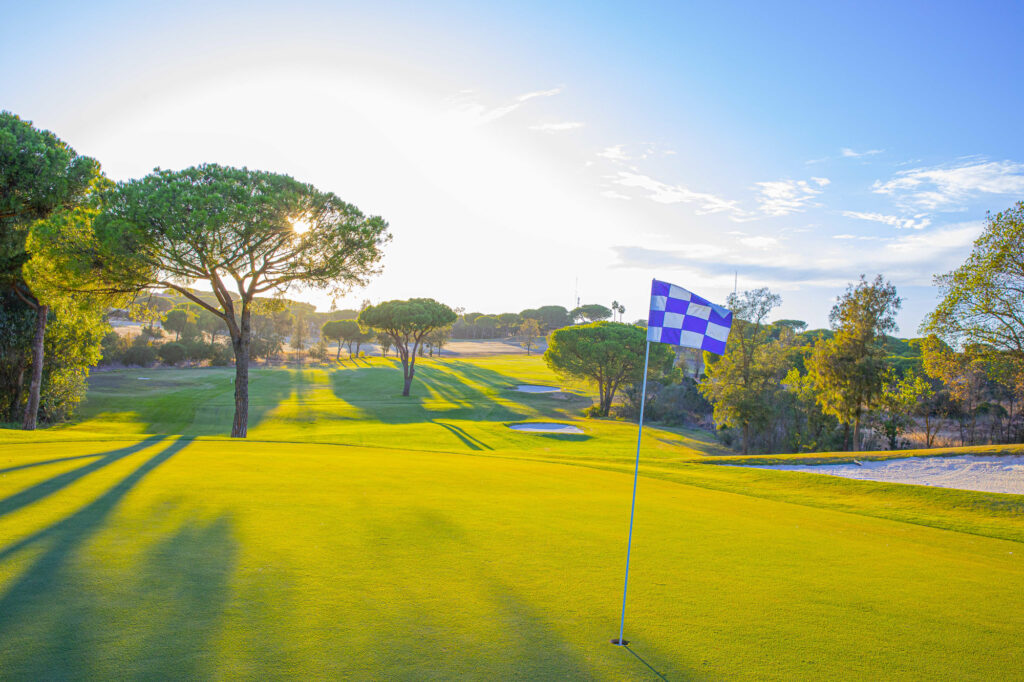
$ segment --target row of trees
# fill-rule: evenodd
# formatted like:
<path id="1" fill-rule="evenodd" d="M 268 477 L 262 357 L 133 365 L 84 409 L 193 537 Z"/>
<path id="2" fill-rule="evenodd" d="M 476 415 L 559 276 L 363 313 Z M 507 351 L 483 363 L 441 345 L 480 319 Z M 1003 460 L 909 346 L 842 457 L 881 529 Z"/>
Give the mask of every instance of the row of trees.
<path id="1" fill-rule="evenodd" d="M 967 262 L 955 271 L 935 278 L 943 297 L 922 325 L 923 338 L 907 340 L 892 337 L 901 303 L 894 286 L 881 276 L 852 283 L 836 301 L 829 315 L 830 329 L 807 331 L 805 323 L 794 320 L 767 321 L 782 299 L 765 288 L 731 295 L 727 303 L 735 315 L 725 354 L 696 357 L 691 349 L 676 349 L 675 362 L 666 363 L 662 344 L 653 344 L 646 411 L 656 419 L 699 423 L 708 411 L 724 440 L 738 444 L 744 453 L 756 451 L 789 452 L 899 446 L 908 430 L 920 432 L 922 444 L 931 448 L 943 428 L 951 427 L 961 444 L 1024 441 L 1024 242 L 1024 201 L 1009 210 L 990 217 Z M 635 416 L 639 408 L 643 345 L 642 327 L 605 322 L 555 331 L 544 358 L 555 371 L 591 379 L 599 388 L 599 400 L 591 414 L 608 416 L 617 390 L 626 397 L 619 409 L 625 416 Z"/>
<path id="2" fill-rule="evenodd" d="M 599 304 L 585 304 L 570 310 L 558 305 L 550 305 L 532 309 L 526 309 L 518 313 L 507 312 L 493 315 L 477 312 L 461 313 L 453 324 L 453 334 L 454 338 L 477 339 L 487 339 L 504 338 L 521 335 L 523 331 L 523 325 L 532 320 L 541 334 L 575 324 L 607 320 L 615 315 L 624 313 L 626 309 L 615 301 L 611 309 Z"/>
<path id="3" fill-rule="evenodd" d="M 313 287 L 340 295 L 377 273 L 383 245 L 390 239 L 384 219 L 366 215 L 335 195 L 281 174 L 206 164 L 179 171 L 156 170 L 144 178 L 114 184 L 104 177 L 96 160 L 79 155 L 52 133 L 38 130 L 11 113 L 0 113 L 0 163 L 3 186 L 0 206 L 0 283 L 5 291 L 4 325 L 20 340 L 0 360 L 13 384 L 3 387 L 8 414 L 24 406 L 24 428 L 35 428 L 44 381 L 59 382 L 61 358 L 46 354 L 48 322 L 56 310 L 55 322 L 86 315 L 97 336 L 82 343 L 97 356 L 103 334 L 102 311 L 111 305 L 121 307 L 149 292 L 171 290 L 220 319 L 226 328 L 235 364 L 235 413 L 231 435 L 246 436 L 248 409 L 248 372 L 253 336 L 253 315 L 261 297 L 280 297 L 292 287 Z M 76 368 L 79 396 L 94 358 Z M 24 319 L 34 321 L 29 353 L 24 353 Z M 212 298 L 195 294 L 192 286 L 200 281 L 210 288 Z M 6 306 L 12 296 L 25 310 Z M 28 374 L 28 392 L 21 390 Z"/>

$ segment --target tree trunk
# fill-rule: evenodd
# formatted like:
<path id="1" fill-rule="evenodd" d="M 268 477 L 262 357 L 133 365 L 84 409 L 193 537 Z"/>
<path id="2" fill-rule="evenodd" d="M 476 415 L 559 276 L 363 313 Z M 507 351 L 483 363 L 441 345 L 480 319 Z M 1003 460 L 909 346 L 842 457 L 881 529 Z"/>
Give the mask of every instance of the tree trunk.
<path id="1" fill-rule="evenodd" d="M 743 436 L 742 455 L 748 455 L 749 453 L 750 427 L 749 423 L 743 423 Z"/>
<path id="2" fill-rule="evenodd" d="M 853 428 L 852 447 L 853 451 L 859 451 L 860 445 L 860 424 L 861 418 L 859 412 L 855 415 Z"/>
<path id="3" fill-rule="evenodd" d="M 414 369 L 411 363 L 407 353 L 401 356 L 401 358 L 403 365 L 403 375 L 404 379 L 403 396 L 409 396 L 414 373 Z"/>
<path id="4" fill-rule="evenodd" d="M 250 319 L 250 314 L 247 307 L 243 307 L 241 314 L 241 324 L 238 339 L 233 339 L 236 361 L 235 394 L 235 412 L 231 435 L 234 438 L 245 438 L 247 434 L 248 406 L 249 350 L 251 336 Z"/>
<path id="5" fill-rule="evenodd" d="M 32 430 L 36 428 L 41 389 L 44 357 L 44 344 L 48 313 L 49 309 L 47 305 L 39 305 L 36 309 L 37 315 L 36 328 L 33 341 L 32 356 L 32 373 L 28 401 L 24 415 L 23 430 Z"/>
<path id="6" fill-rule="evenodd" d="M 341 342 L 339 339 L 336 357 L 336 361 L 340 361 L 341 346 L 342 346 Z"/>

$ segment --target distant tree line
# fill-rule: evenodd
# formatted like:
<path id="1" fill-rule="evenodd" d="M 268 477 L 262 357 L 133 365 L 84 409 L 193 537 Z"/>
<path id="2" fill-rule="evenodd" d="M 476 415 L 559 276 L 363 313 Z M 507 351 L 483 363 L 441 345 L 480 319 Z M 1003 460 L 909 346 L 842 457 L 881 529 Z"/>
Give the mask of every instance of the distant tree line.
<path id="1" fill-rule="evenodd" d="M 388 236 L 387 223 L 324 191 L 279 174 L 207 164 L 178 171 L 157 170 L 144 178 L 115 183 L 104 177 L 98 162 L 7 111 L 0 116 L 0 420 L 27 428 L 66 418 L 84 396 L 89 369 L 97 364 L 233 365 L 236 409 L 230 434 L 243 438 L 247 432 L 249 365 L 288 354 L 321 360 L 340 359 L 343 344 L 353 358 L 370 342 L 401 360 L 406 395 L 414 376 L 416 357 L 438 353 L 452 339 L 515 338 L 529 352 L 547 335 L 546 361 L 557 371 L 591 380 L 599 387 L 594 416 L 635 416 L 640 407 L 642 324 L 623 324 L 625 309 L 618 301 L 567 308 L 555 305 L 492 315 L 455 311 L 431 299 L 412 299 L 326 313 L 284 296 L 293 287 L 315 287 L 339 296 L 375 274 Z M 894 287 L 880 276 L 855 282 L 834 302 L 827 329 L 809 330 L 797 320 L 768 320 L 782 299 L 764 288 L 731 296 L 727 303 L 736 315 L 724 357 L 702 355 L 689 349 L 651 350 L 646 414 L 665 423 L 712 425 L 723 440 L 751 452 L 900 447 L 915 433 L 923 445 L 1021 441 L 1024 427 L 1024 201 L 990 216 L 966 263 L 935 279 L 943 298 L 921 327 L 921 338 L 904 340 L 892 336 L 901 302 Z M 112 332 L 109 321 L 128 319 L 143 322 L 134 338 Z"/>
<path id="2" fill-rule="evenodd" d="M 901 302 L 894 286 L 879 276 L 850 284 L 831 309 L 828 329 L 808 330 L 802 320 L 767 321 L 782 299 L 765 288 L 731 295 L 726 303 L 735 316 L 724 356 L 676 348 L 673 362 L 665 364 L 653 347 L 645 415 L 658 422 L 713 427 L 722 441 L 745 452 L 790 452 L 898 448 L 913 445 L 1009 443 L 1024 439 L 1024 201 L 1007 211 L 992 216 L 964 266 L 936 278 L 943 299 L 921 326 L 922 337 L 906 340 L 892 336 Z M 635 418 L 640 410 L 642 349 L 627 324 L 602 322 L 554 331 L 544 358 L 558 372 L 592 381 L 598 387 L 599 401 L 591 410 L 591 415 Z"/>

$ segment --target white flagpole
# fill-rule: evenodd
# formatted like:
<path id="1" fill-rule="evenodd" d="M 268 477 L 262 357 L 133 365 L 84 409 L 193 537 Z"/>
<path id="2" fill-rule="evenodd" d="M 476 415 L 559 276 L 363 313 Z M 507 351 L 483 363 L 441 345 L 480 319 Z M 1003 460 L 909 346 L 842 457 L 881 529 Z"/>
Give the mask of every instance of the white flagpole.
<path id="1" fill-rule="evenodd" d="M 646 346 L 643 375 L 642 394 L 640 406 L 639 424 L 634 474 L 633 493 L 631 507 L 629 531 L 627 545 L 627 551 L 625 577 L 623 595 L 622 612 L 620 626 L 620 637 L 616 640 L 611 640 L 614 645 L 625 646 L 629 643 L 623 639 L 624 633 L 624 624 L 631 546 L 632 533 L 633 529 L 638 475 L 638 471 L 644 412 L 650 343 L 649 339 Z"/>

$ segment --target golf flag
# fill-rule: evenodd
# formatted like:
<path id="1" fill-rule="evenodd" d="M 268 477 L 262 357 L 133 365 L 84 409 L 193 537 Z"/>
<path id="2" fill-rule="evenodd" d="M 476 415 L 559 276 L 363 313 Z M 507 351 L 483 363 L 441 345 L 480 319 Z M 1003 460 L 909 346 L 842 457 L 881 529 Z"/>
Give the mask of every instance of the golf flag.
<path id="1" fill-rule="evenodd" d="M 647 339 L 645 354 L 634 475 L 626 558 L 626 564 L 619 638 L 610 640 L 613 645 L 626 646 L 630 643 L 624 639 L 624 627 L 636 499 L 641 441 L 642 437 L 649 355 L 651 342 L 663 343 L 694 348 L 724 355 L 734 313 L 700 297 L 681 287 L 654 279 L 652 283 Z"/>
<path id="2" fill-rule="evenodd" d="M 720 355 L 724 354 L 733 316 L 732 312 L 701 297 L 679 286 L 653 279 L 652 284 L 647 340 L 705 350 Z"/>

